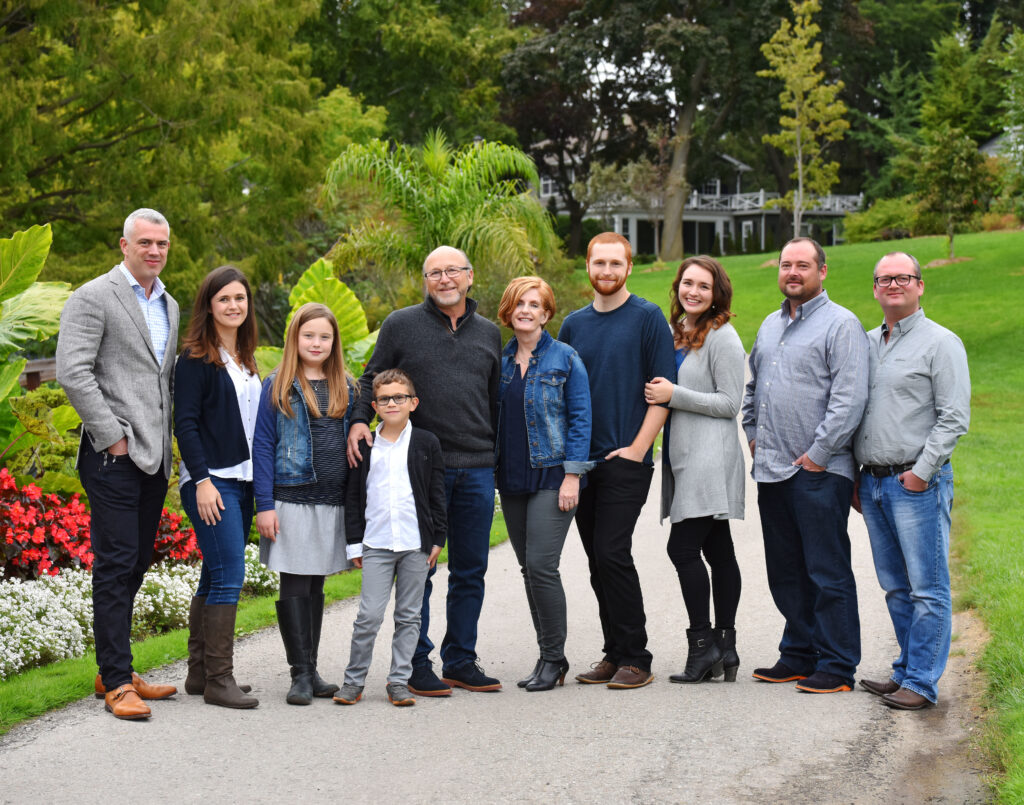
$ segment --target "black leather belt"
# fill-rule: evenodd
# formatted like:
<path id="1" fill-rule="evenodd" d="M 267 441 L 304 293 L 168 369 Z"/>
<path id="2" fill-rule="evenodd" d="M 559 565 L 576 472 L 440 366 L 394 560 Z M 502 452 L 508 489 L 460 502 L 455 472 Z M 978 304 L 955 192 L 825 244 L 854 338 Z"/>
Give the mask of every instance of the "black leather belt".
<path id="1" fill-rule="evenodd" d="M 899 475 L 913 468 L 914 463 L 899 465 L 862 465 L 861 472 L 877 478 L 881 478 L 895 475 Z"/>

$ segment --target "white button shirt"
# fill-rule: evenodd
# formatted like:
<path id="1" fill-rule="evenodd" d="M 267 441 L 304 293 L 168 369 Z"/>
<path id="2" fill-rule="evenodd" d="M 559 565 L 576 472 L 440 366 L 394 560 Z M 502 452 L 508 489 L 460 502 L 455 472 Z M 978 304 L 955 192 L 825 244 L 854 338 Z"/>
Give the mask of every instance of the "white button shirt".
<path id="1" fill-rule="evenodd" d="M 349 558 L 362 555 L 362 546 L 399 552 L 422 549 L 422 544 L 408 467 L 408 452 L 411 439 L 412 425 L 408 422 L 395 442 L 390 442 L 382 436 L 382 425 L 378 425 L 370 455 L 371 462 L 367 480 L 366 511 L 366 527 L 362 545 L 347 546 L 358 551 L 349 553 Z"/>

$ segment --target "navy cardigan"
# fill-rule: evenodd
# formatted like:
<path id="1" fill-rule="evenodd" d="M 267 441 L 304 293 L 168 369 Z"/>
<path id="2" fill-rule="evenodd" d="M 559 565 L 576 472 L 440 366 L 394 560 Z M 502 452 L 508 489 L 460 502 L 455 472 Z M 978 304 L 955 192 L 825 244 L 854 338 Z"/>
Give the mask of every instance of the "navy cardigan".
<path id="1" fill-rule="evenodd" d="M 226 368 L 195 358 L 187 350 L 178 357 L 175 370 L 174 397 L 174 425 L 180 453 L 193 482 L 197 482 L 210 476 L 209 467 L 222 468 L 234 466 L 251 458 L 234 385 Z"/>
<path id="2" fill-rule="evenodd" d="M 428 554 L 433 546 L 443 547 L 446 541 L 447 525 L 447 510 L 445 486 L 445 467 L 439 442 L 436 436 L 428 431 L 413 427 L 408 450 L 408 464 L 410 483 L 413 493 L 421 541 L 421 550 Z M 347 544 L 356 544 L 362 542 L 366 526 L 366 510 L 367 484 L 373 448 L 364 445 L 364 457 L 348 476 L 345 501 L 345 534 Z"/>

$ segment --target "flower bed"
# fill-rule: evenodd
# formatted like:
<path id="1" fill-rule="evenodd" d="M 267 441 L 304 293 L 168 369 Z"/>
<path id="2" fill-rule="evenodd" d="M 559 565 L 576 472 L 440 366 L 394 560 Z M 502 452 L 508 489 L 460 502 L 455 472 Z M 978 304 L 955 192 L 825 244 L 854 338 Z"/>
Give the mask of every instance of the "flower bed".
<path id="1" fill-rule="evenodd" d="M 71 568 L 54 576 L 46 575 L 34 580 L 12 579 L 0 582 L 0 680 L 27 668 L 81 655 L 93 646 L 92 626 L 91 573 L 81 568 Z M 149 571 L 136 598 L 132 632 L 134 638 L 186 626 L 190 600 L 198 584 L 200 565 L 174 563 L 158 565 Z M 259 563 L 258 546 L 246 545 L 244 592 L 251 595 L 268 594 L 278 589 L 278 576 Z"/>

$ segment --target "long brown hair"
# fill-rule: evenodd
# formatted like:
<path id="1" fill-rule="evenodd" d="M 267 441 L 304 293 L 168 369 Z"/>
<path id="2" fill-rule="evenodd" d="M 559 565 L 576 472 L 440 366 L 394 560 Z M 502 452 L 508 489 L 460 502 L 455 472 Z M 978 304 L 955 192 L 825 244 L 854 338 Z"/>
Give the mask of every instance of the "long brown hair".
<path id="1" fill-rule="evenodd" d="M 697 349 L 702 346 L 710 330 L 719 328 L 734 315 L 730 310 L 732 295 L 731 281 L 724 269 L 718 261 L 708 255 L 699 255 L 682 260 L 671 288 L 670 320 L 676 344 L 687 349 Z M 685 333 L 684 326 L 685 313 L 679 298 L 678 289 L 685 270 L 692 266 L 700 267 L 708 271 L 713 277 L 711 306 L 699 316 L 693 330 Z"/>
<path id="2" fill-rule="evenodd" d="M 321 416 L 315 393 L 301 368 L 301 360 L 298 353 L 299 330 L 307 323 L 321 317 L 329 323 L 333 333 L 333 342 L 330 354 L 325 361 L 323 367 L 328 386 L 328 417 L 343 419 L 349 403 L 348 378 L 344 361 L 343 349 L 335 316 L 326 305 L 311 302 L 303 305 L 293 316 L 286 336 L 282 361 L 276 372 L 272 389 L 271 402 L 280 411 L 289 417 L 295 416 L 289 399 L 293 381 L 298 380 L 310 417 L 317 418 Z"/>
<path id="3" fill-rule="evenodd" d="M 195 358 L 202 357 L 204 361 L 221 367 L 225 365 L 220 355 L 220 345 L 211 309 L 212 300 L 225 286 L 236 281 L 243 285 L 247 298 L 247 316 L 237 330 L 236 349 L 243 365 L 249 372 L 256 374 L 258 370 L 254 357 L 254 352 L 258 339 L 257 325 L 250 284 L 244 274 L 235 266 L 225 265 L 214 269 L 208 273 L 202 282 L 196 296 L 188 331 L 182 345 L 183 353 L 186 349 Z"/>

